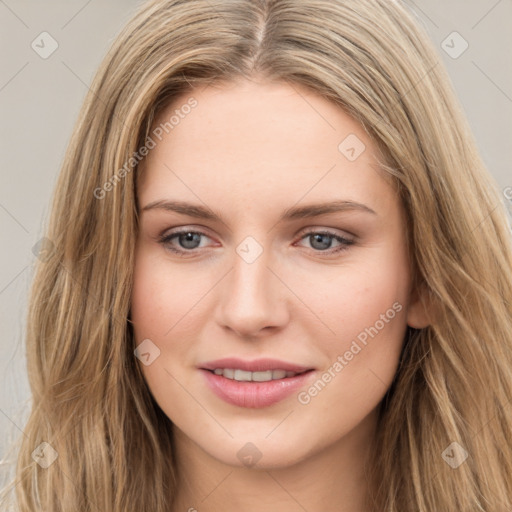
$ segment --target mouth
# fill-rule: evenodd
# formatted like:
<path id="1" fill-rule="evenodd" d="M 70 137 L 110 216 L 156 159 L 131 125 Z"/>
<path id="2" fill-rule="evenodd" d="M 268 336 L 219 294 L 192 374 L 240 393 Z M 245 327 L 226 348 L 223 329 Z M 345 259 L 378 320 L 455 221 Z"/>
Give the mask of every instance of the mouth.
<path id="1" fill-rule="evenodd" d="M 307 370 L 300 372 L 289 371 L 282 369 L 278 369 L 263 371 L 255 371 L 253 372 L 240 369 L 226 368 L 217 368 L 213 370 L 205 370 L 228 379 L 240 382 L 265 382 L 291 378 L 313 370 Z"/>
<path id="2" fill-rule="evenodd" d="M 209 388 L 217 397 L 234 406 L 246 408 L 259 408 L 268 407 L 282 401 L 296 391 L 305 386 L 312 380 L 315 373 L 315 369 L 269 359 L 250 362 L 245 362 L 238 359 L 225 359 L 201 365 L 198 369 L 202 373 Z"/>
<path id="3" fill-rule="evenodd" d="M 276 359 L 266 358 L 262 358 L 255 360 L 249 361 L 233 357 L 228 357 L 199 364 L 199 368 L 212 371 L 221 370 L 227 370 L 227 379 L 230 374 L 229 370 L 244 372 L 259 373 L 277 370 L 298 374 L 314 368 Z"/>

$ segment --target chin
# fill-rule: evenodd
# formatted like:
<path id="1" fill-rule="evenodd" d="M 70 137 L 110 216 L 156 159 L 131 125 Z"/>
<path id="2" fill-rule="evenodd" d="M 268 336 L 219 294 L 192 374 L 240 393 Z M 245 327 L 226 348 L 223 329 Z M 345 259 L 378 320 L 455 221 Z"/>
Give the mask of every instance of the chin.
<path id="1" fill-rule="evenodd" d="M 288 438 L 288 443 L 284 443 L 284 438 L 276 436 L 276 439 L 266 439 L 263 434 L 261 437 L 248 437 L 241 442 L 239 438 L 232 440 L 212 451 L 210 446 L 204 446 L 203 449 L 212 457 L 222 463 L 234 467 L 261 470 L 283 469 L 295 465 L 305 458 L 307 454 L 303 443 L 298 443 L 296 440 Z M 299 451 L 296 446 L 302 446 Z"/>

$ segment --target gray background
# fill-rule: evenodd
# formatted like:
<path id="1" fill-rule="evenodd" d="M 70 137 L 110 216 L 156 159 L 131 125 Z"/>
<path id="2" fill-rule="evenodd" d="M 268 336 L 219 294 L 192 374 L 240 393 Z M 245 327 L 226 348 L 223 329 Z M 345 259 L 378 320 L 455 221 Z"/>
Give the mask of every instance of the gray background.
<path id="1" fill-rule="evenodd" d="M 26 300 L 33 272 L 33 247 L 42 235 L 43 220 L 48 213 L 50 196 L 79 108 L 96 69 L 114 38 L 140 1 L 132 0 L 44 0 L 0 0 L 0 36 L 2 64 L 0 68 L 0 138 L 2 151 L 0 201 L 0 237 L 2 250 L 0 258 L 0 459 L 6 452 L 7 443 L 22 434 L 29 407 L 29 389 L 26 375 L 23 343 L 25 330 Z M 433 40 L 446 67 L 475 134 L 482 156 L 502 190 L 512 185 L 510 166 L 512 151 L 512 71 L 510 52 L 512 48 L 512 0 L 417 0 L 408 2 Z M 30 46 L 46 30 L 58 43 L 57 51 L 44 60 Z M 457 58 L 453 58 L 463 47 L 464 41 L 451 33 L 458 32 L 470 46 Z M 503 197 L 511 211 L 512 203 Z"/>

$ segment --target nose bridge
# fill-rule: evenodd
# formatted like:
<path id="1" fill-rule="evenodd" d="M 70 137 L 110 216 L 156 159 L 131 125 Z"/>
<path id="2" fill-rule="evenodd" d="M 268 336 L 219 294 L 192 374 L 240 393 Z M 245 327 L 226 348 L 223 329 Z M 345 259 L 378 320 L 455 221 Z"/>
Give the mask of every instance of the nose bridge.
<path id="1" fill-rule="evenodd" d="M 271 272 L 267 269 L 269 262 L 268 251 L 265 251 L 255 259 L 246 259 L 237 252 L 237 256 L 233 258 L 232 287 L 232 292 L 238 295 L 242 294 L 243 300 L 258 301 L 262 299 L 268 294 L 269 290 L 269 279 Z"/>
<path id="2" fill-rule="evenodd" d="M 280 298 L 279 281 L 268 268 L 272 264 L 271 251 L 251 237 L 247 237 L 236 248 L 236 252 L 233 256 L 232 270 L 227 277 L 220 307 L 220 322 L 234 330 L 240 333 L 255 333 L 265 327 L 280 325 L 286 318 L 284 301 Z"/>

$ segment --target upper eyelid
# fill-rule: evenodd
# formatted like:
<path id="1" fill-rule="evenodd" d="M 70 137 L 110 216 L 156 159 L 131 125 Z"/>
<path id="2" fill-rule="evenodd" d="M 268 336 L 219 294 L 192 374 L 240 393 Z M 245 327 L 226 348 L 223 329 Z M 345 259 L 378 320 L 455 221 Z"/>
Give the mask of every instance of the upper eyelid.
<path id="1" fill-rule="evenodd" d="M 317 227 L 311 227 L 301 228 L 295 236 L 305 235 L 311 233 L 327 232 L 327 234 L 339 236 L 343 238 L 358 238 L 355 234 L 339 228 Z M 163 231 L 159 237 L 161 238 L 185 232 L 191 232 L 200 234 L 212 238 L 208 233 L 208 228 L 204 227 L 198 227 L 179 226 L 181 227 L 171 228 Z"/>
<path id="2" fill-rule="evenodd" d="M 186 227 L 181 227 L 163 231 L 161 235 L 157 238 L 166 238 L 171 236 L 180 234 L 185 233 L 196 233 L 211 239 L 213 238 L 205 230 L 205 228 L 190 228 Z"/>

